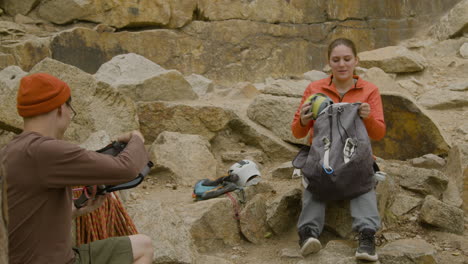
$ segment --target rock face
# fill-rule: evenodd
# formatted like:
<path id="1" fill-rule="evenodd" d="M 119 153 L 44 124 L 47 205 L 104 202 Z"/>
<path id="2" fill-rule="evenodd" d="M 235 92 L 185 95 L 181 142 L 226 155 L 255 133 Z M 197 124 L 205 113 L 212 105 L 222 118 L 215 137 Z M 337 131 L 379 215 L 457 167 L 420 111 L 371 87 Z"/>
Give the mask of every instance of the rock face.
<path id="1" fill-rule="evenodd" d="M 434 15 L 444 11 L 457 1 L 435 1 L 425 5 L 414 2 L 396 2 L 387 0 L 378 5 L 370 5 L 364 1 L 339 5 L 334 2 L 319 1 L 309 2 L 290 2 L 278 0 L 271 1 L 239 2 L 226 1 L 214 2 L 207 0 L 189 0 L 183 1 L 179 0 L 146 2 L 125 2 L 124 4 L 111 0 L 86 1 L 70 0 L 57 0 L 55 1 L 43 1 L 39 6 L 39 15 L 50 22 L 59 23 L 64 23 L 79 19 L 108 24 L 118 28 L 125 27 L 132 27 L 142 25 L 161 25 L 171 28 L 178 28 L 193 20 L 217 21 L 222 20 L 243 19 L 266 23 L 308 24 L 312 23 L 341 20 L 342 21 L 349 17 L 362 19 L 367 17 L 374 27 L 383 24 L 392 24 L 384 20 L 404 20 L 400 23 L 407 26 L 407 31 L 412 29 L 411 24 L 415 16 L 419 21 L 430 21 Z M 22 4 L 13 4 L 14 0 L 6 0 L 4 5 L 8 13 L 14 15 L 15 7 L 21 6 L 21 14 L 26 14 L 35 5 L 40 3 L 36 0 L 29 0 Z"/>
<path id="2" fill-rule="evenodd" d="M 169 17 L 180 8 L 182 22 L 173 24 L 185 25 L 180 31 L 161 29 L 138 32 L 99 33 L 93 30 L 80 28 L 60 33 L 53 37 L 50 46 L 52 58 L 76 66 L 89 73 L 95 73 L 100 65 L 117 55 L 125 53 L 137 53 L 168 69 L 175 69 L 186 75 L 194 73 L 201 74 L 210 79 L 230 84 L 240 81 L 258 82 L 267 77 L 300 76 L 311 69 L 321 69 L 326 63 L 326 51 L 324 45 L 336 37 L 349 37 L 358 41 L 357 46 L 362 50 L 366 50 L 393 45 L 400 40 L 411 37 L 415 31 L 414 17 L 395 21 L 395 17 L 405 18 L 407 13 L 397 11 L 405 10 L 433 19 L 429 14 L 442 12 L 440 7 L 450 8 L 456 0 L 431 2 L 427 7 L 414 2 L 410 4 L 388 1 L 384 4 L 374 6 L 383 16 L 393 18 L 389 20 L 377 18 L 369 19 L 378 13 L 366 13 L 370 5 L 362 3 L 365 8 L 361 9 L 344 4 L 337 5 L 323 1 L 290 3 L 280 0 L 271 1 L 237 2 L 224 1 L 218 2 L 198 1 L 197 9 L 191 9 L 189 14 L 199 20 L 185 24 L 186 7 L 194 4 L 195 0 L 173 0 L 162 4 L 156 15 L 152 17 L 153 21 L 139 22 L 133 25 L 171 25 L 171 20 L 160 21 Z M 105 19 L 118 15 L 118 22 L 127 22 L 126 14 L 119 14 L 120 10 L 125 13 L 137 9 L 142 18 L 146 13 L 143 9 L 143 2 L 128 9 L 127 3 L 116 7 L 113 1 L 102 15 L 104 20 L 89 16 L 85 19 L 110 24 Z M 276 24 L 264 23 L 272 20 L 287 23 L 298 15 L 304 18 L 294 21 L 299 24 Z M 361 21 L 357 20 L 337 21 L 337 16 L 346 20 L 346 15 L 355 15 L 368 19 Z M 74 5 L 63 5 L 67 1 L 77 3 L 76 0 L 48 1 L 49 4 L 61 2 L 64 7 L 71 7 Z M 58 18 L 68 13 L 62 11 L 60 15 L 53 14 L 49 17 Z M 57 12 L 61 9 L 45 8 L 38 9 Z M 287 17 L 286 21 L 274 17 L 276 15 Z M 309 13 L 315 13 L 318 17 L 312 18 Z M 359 11 L 354 13 L 343 7 Z M 391 6 L 391 10 L 382 7 L 386 5 Z M 326 23 L 326 16 L 333 20 Z M 331 13 L 325 16 L 327 8 Z M 258 12 L 264 13 L 259 18 Z M 323 6 L 322 10 L 316 6 Z M 117 27 L 123 26 L 113 23 Z"/>
<path id="3" fill-rule="evenodd" d="M 310 36 L 324 38 L 330 26 L 309 25 L 302 25 L 294 30 L 286 26 L 266 24 L 251 21 L 229 20 L 213 22 L 194 21 L 180 31 L 158 30 L 151 30 L 139 32 L 99 33 L 93 30 L 82 28 L 77 28 L 57 34 L 51 41 L 52 58 L 78 67 L 89 73 L 95 73 L 99 66 L 118 54 L 129 53 L 139 54 L 168 69 L 175 69 L 185 74 L 195 73 L 202 74 L 207 78 L 228 83 L 233 83 L 241 80 L 246 81 L 261 81 L 267 76 L 277 77 L 287 75 L 300 75 L 308 69 L 324 65 L 323 48 L 302 37 L 310 38 Z M 299 54 L 311 54 L 310 58 Z M 284 36 L 279 42 L 278 36 Z M 144 43 L 152 44 L 148 48 Z M 241 58 L 237 55 L 242 51 Z"/>
<path id="4" fill-rule="evenodd" d="M 165 101 L 191 99 L 197 99 L 198 97 L 192 89 L 191 85 L 184 79 L 180 72 L 172 70 L 166 70 L 155 63 L 139 55 L 130 53 L 130 54 L 119 55 L 102 65 L 94 76 L 98 80 L 117 88 L 121 92 L 136 101 L 151 101 L 160 100 Z"/>
<path id="5" fill-rule="evenodd" d="M 372 141 L 373 153 L 378 156 L 385 159 L 398 159 L 402 160 L 419 157 L 429 153 L 438 154 L 448 154 L 449 146 L 439 127 L 431 119 L 426 112 L 419 108 L 417 104 L 409 98 L 393 93 L 382 92 L 382 97 L 385 120 L 387 127 L 387 132 L 385 136 L 381 141 Z"/>
<path id="6" fill-rule="evenodd" d="M 62 0 L 60 1 L 48 1 L 43 3 L 39 8 L 38 13 L 40 17 L 56 24 L 62 24 L 70 22 L 77 19 L 107 24 L 119 28 L 126 27 L 167 25 L 171 27 L 180 27 L 191 21 L 193 12 L 197 2 L 193 0 L 189 1 L 173 0 L 169 1 L 129 2 L 121 2 L 109 0 L 88 1 L 68 0 Z"/>
<path id="7" fill-rule="evenodd" d="M 162 132 L 154 142 L 151 148 L 151 158 L 155 163 L 155 170 L 167 169 L 172 172 L 174 181 L 178 184 L 189 186 L 193 186 L 198 180 L 206 178 L 216 179 L 217 165 L 215 159 L 210 151 L 210 143 L 205 139 L 198 135 L 190 135 L 173 132 Z"/>
<path id="8" fill-rule="evenodd" d="M 52 38 L 52 43 L 46 42 L 38 46 L 37 40 L 18 43 L 17 47 L 6 48 L 14 57 L 17 65 L 28 71 L 36 63 L 47 56 L 75 66 L 93 75 L 101 65 L 116 55 L 132 52 L 140 54 L 168 69 L 175 69 L 185 74 L 201 74 L 213 80 L 222 80 L 230 84 L 240 80 L 253 82 L 262 80 L 266 77 L 301 76 L 305 72 L 323 67 L 326 62 L 326 44 L 336 37 L 348 37 L 356 41 L 360 50 L 369 50 L 396 44 L 401 40 L 412 37 L 422 25 L 432 22 L 461 0 L 436 0 L 423 4 L 416 1 L 400 1 L 385 0 L 375 4 L 362 0 L 337 4 L 333 1 L 318 0 L 312 1 L 238 1 L 180 0 L 160 1 L 72 0 L 41 1 L 37 0 L 3 0 L 0 5 L 8 15 L 20 14 L 38 17 L 55 24 L 66 24 L 83 21 L 101 23 L 97 29 L 86 32 L 62 32 Z M 153 27 L 164 29 L 134 33 L 125 31 L 114 33 L 115 29 Z"/>

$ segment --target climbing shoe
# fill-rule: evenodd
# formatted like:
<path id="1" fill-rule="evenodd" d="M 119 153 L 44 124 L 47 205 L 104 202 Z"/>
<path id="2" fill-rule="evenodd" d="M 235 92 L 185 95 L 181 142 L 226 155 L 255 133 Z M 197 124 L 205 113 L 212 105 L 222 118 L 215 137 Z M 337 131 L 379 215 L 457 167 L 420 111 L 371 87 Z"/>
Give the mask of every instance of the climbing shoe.
<path id="1" fill-rule="evenodd" d="M 363 229 L 359 234 L 359 245 L 355 255 L 356 259 L 361 260 L 373 261 L 377 261 L 378 260 L 378 256 L 375 250 L 375 231 L 371 229 Z"/>
<path id="2" fill-rule="evenodd" d="M 317 253 L 322 247 L 320 242 L 313 233 L 311 228 L 307 226 L 300 228 L 299 232 L 299 242 L 301 254 L 304 257 L 310 254 Z"/>

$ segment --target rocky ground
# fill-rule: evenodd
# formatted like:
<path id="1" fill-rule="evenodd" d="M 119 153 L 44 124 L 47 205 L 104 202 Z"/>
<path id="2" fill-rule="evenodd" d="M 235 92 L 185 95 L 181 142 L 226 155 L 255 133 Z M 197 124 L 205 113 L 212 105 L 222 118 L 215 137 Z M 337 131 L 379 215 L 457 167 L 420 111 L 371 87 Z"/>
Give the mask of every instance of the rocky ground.
<path id="1" fill-rule="evenodd" d="M 324 249 L 319 253 L 304 259 L 300 256 L 295 225 L 299 214 L 302 189 L 300 179 L 291 177 L 293 169 L 289 163 L 304 141 L 292 138 L 289 126 L 303 91 L 309 82 L 326 76 L 327 69 L 315 69 L 300 76 L 284 76 L 280 79 L 268 78 L 259 83 L 242 82 L 231 84 L 211 80 L 197 74 L 185 75 L 178 71 L 164 68 L 138 54 L 123 54 L 102 65 L 93 75 L 73 66 L 48 58 L 32 65 L 27 71 L 12 65 L 11 54 L 3 54 L 4 59 L 0 76 L 0 129 L 0 145 L 4 144 L 21 129 L 21 120 L 15 116 L 14 100 L 19 79 L 27 73 L 46 71 L 69 82 L 73 92 L 74 104 L 79 114 L 66 135 L 68 139 L 90 149 L 97 149 L 121 132 L 139 128 L 145 136 L 151 156 L 156 165 L 152 172 L 138 188 L 122 193 L 125 203 L 139 230 L 151 236 L 156 249 L 155 263 L 354 263 L 355 235 L 350 229 L 349 206 L 344 202 L 332 203 L 327 211 L 327 227 L 321 239 Z M 468 114 L 468 36 L 464 31 L 467 18 L 453 12 L 430 29 L 395 46 L 359 53 L 361 61 L 358 74 L 376 84 L 381 90 L 388 129 L 387 136 L 382 142 L 373 144 L 382 170 L 388 173 L 386 180 L 377 187 L 379 208 L 384 225 L 378 234 L 380 263 L 447 263 L 468 264 Z M 254 160 L 261 166 L 262 180 L 257 186 L 246 188 L 244 200 L 239 193 L 196 203 L 191 197 L 193 184 L 199 179 L 223 176 L 234 162 L 246 158 Z M 38 22 L 26 16 L 15 16 L 0 22 L 6 30 L 1 41 L 3 46 L 20 42 L 29 37 L 44 37 L 76 27 L 94 28 L 95 24 L 79 22 L 60 27 Z M 112 33 L 114 28 L 101 25 L 94 30 Z M 468 8 L 468 1 L 460 1 L 462 11 Z M 241 219 L 235 219 L 235 212 L 239 213 Z"/>

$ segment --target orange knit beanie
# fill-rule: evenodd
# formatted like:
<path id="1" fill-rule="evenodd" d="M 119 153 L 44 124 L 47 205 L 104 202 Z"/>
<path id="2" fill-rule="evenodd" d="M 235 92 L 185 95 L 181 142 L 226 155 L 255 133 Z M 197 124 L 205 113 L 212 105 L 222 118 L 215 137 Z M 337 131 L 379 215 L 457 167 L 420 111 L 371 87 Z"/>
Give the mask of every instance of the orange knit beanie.
<path id="1" fill-rule="evenodd" d="M 21 80 L 17 96 L 17 110 L 20 116 L 25 117 L 37 116 L 38 115 L 50 112 L 66 102 L 71 97 L 71 92 L 69 87 L 66 83 L 51 75 L 44 73 L 36 73 L 23 77 Z"/>

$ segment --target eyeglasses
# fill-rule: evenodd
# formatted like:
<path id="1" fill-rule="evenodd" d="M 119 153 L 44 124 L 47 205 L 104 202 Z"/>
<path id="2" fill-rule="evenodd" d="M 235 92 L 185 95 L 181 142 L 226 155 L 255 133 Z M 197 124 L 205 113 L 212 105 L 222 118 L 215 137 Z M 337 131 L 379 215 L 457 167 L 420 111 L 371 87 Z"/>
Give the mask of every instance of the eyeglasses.
<path id="1" fill-rule="evenodd" d="M 77 114 L 75 110 L 73 108 L 69 102 L 66 102 L 67 106 L 72 110 L 73 114 L 71 118 L 73 120 Z"/>

